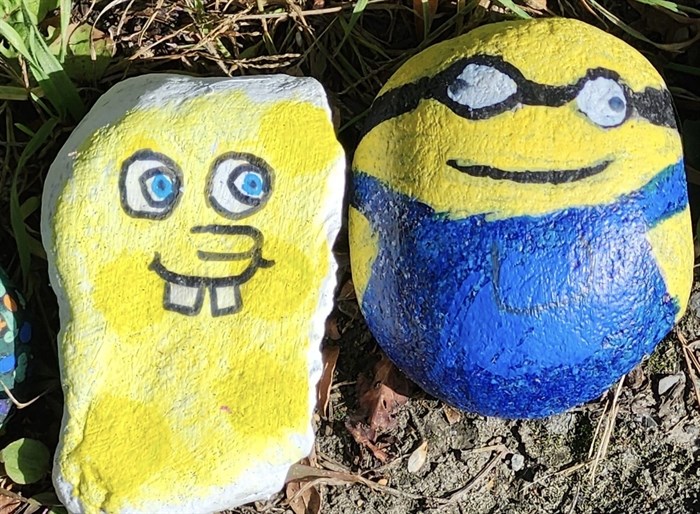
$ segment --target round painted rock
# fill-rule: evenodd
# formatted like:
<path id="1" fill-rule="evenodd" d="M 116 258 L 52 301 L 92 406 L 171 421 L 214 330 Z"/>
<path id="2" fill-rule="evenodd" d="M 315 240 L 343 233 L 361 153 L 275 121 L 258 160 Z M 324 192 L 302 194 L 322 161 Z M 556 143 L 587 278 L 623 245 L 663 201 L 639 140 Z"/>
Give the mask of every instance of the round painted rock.
<path id="1" fill-rule="evenodd" d="M 660 76 L 643 56 L 620 40 L 582 22 L 563 18 L 492 24 L 434 46 L 411 59 L 394 74 L 375 100 L 353 162 L 353 193 L 349 215 L 352 268 L 360 305 L 372 332 L 391 359 L 425 390 L 463 409 L 500 417 L 529 418 L 554 414 L 598 396 L 651 352 L 685 311 L 692 281 L 692 237 L 681 145 L 669 92 Z"/>
<path id="2" fill-rule="evenodd" d="M 32 329 L 30 324 L 26 319 L 24 298 L 11 284 L 6 274 L 0 268 L 0 381 L 10 391 L 18 384 L 24 381 L 27 369 L 28 353 L 28 344 L 31 338 Z M 10 412 L 13 404 L 0 384 L 0 427 L 4 423 Z"/>

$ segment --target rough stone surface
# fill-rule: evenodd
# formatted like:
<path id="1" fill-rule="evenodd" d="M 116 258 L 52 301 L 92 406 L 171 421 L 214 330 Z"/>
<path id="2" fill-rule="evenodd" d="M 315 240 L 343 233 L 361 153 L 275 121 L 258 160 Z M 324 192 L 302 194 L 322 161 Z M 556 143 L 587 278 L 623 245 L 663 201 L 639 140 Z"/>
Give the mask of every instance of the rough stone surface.
<path id="1" fill-rule="evenodd" d="M 557 413 L 598 396 L 652 350 L 686 310 L 692 279 L 693 246 L 681 146 L 670 96 L 660 76 L 641 54 L 614 37 L 576 20 L 548 19 L 492 24 L 432 47 L 411 59 L 394 74 L 375 101 L 353 163 L 353 194 L 349 213 L 352 268 L 361 308 L 378 342 L 399 367 L 427 391 L 459 407 L 482 414 L 518 418 L 539 417 Z"/>
<path id="2" fill-rule="evenodd" d="M 290 465 L 310 453 L 314 438 L 310 419 L 320 370 L 320 344 L 335 285 L 335 267 L 330 248 L 340 227 L 345 155 L 335 137 L 325 93 L 317 81 L 279 75 L 244 79 L 198 79 L 167 75 L 150 75 L 124 81 L 104 95 L 72 135 L 50 169 L 44 192 L 42 234 L 61 311 L 60 360 L 66 407 L 53 477 L 59 495 L 71 513 L 207 513 L 268 497 L 281 488 Z"/>
<path id="3" fill-rule="evenodd" d="M 32 327 L 26 316 L 24 298 L 10 282 L 4 271 L 0 269 L 0 381 L 10 391 L 25 380 L 27 369 L 29 350 L 32 334 Z M 3 389 L 0 389 L 0 426 L 2 426 L 10 413 L 13 405 L 10 399 Z"/>

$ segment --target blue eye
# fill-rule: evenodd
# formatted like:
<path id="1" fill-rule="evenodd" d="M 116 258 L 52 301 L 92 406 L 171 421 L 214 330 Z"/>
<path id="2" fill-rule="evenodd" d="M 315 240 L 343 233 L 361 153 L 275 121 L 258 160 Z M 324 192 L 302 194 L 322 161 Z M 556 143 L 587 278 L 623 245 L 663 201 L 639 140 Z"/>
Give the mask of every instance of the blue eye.
<path id="1" fill-rule="evenodd" d="M 172 179 L 163 173 L 159 173 L 154 176 L 150 182 L 150 190 L 154 199 L 161 201 L 165 200 L 172 196 L 174 192 L 174 184 Z"/>
<path id="2" fill-rule="evenodd" d="M 209 203 L 220 214 L 231 219 L 238 219 L 249 215 L 263 207 L 268 200 L 273 188 L 273 175 L 271 167 L 262 159 L 254 155 L 245 153 L 229 152 L 218 158 L 214 163 L 209 181 Z"/>
<path id="3" fill-rule="evenodd" d="M 145 200 L 151 207 L 158 208 L 164 208 L 169 206 L 176 200 L 179 190 L 179 180 L 177 176 L 167 168 L 161 167 L 148 170 L 141 176 L 141 187 Z"/>
<path id="4" fill-rule="evenodd" d="M 182 192 L 182 173 L 177 164 L 165 155 L 149 150 L 139 150 L 123 162 L 119 182 L 120 199 L 123 209 L 129 216 L 154 220 L 163 219 L 169 216 L 175 207 Z"/>
<path id="5" fill-rule="evenodd" d="M 270 183 L 269 172 L 263 168 L 250 163 L 245 163 L 234 168 L 229 174 L 227 181 L 227 185 L 231 194 L 233 199 L 246 206 L 250 206 L 254 207 L 259 205 L 264 201 L 270 190 Z"/>
<path id="6" fill-rule="evenodd" d="M 260 173 L 249 171 L 243 173 L 234 181 L 234 185 L 244 194 L 253 198 L 260 198 L 265 192 L 264 183 L 265 185 L 264 179 Z"/>

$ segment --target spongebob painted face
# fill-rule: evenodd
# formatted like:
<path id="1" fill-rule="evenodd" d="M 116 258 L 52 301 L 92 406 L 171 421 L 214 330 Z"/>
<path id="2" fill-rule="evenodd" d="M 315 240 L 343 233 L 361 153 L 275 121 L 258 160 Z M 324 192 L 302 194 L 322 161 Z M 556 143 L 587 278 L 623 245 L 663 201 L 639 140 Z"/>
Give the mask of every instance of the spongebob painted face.
<path id="1" fill-rule="evenodd" d="M 206 184 L 207 205 L 226 221 L 204 225 L 193 225 L 190 229 L 191 234 L 209 234 L 227 242 L 234 251 L 218 251 L 196 250 L 196 257 L 203 262 L 234 263 L 241 268 L 229 276 L 181 274 L 170 269 L 164 264 L 160 251 L 156 251 L 149 267 L 165 281 L 163 305 L 165 309 L 188 315 L 197 315 L 202 307 L 205 290 L 209 291 L 212 316 L 237 313 L 242 307 L 240 286 L 251 279 L 258 269 L 271 267 L 275 263 L 262 257 L 264 235 L 252 225 L 240 223 L 230 224 L 226 220 L 242 220 L 263 207 L 272 190 L 273 170 L 263 159 L 251 154 L 235 152 L 228 152 L 214 159 Z M 122 208 L 131 217 L 165 221 L 176 207 L 183 190 L 183 174 L 176 163 L 167 156 L 145 148 L 136 152 L 123 162 L 119 185 Z M 179 260 L 178 255 L 173 255 L 172 259 Z"/>
<path id="2" fill-rule="evenodd" d="M 59 494 L 72 513 L 208 513 L 269 496 L 281 488 L 289 466 L 309 453 L 314 439 L 310 421 L 320 369 L 319 348 L 335 282 L 331 247 L 340 225 L 345 159 L 335 136 L 323 90 L 315 80 L 277 76 L 241 79 L 199 79 L 153 74 L 123 82 L 104 95 L 71 137 L 52 167 L 44 189 L 43 235 L 61 311 L 60 354 L 66 405 L 54 477 Z"/>
<path id="3" fill-rule="evenodd" d="M 409 376 L 431 393 L 465 409 L 488 415 L 521 418 L 546 416 L 595 398 L 652 351 L 686 309 L 692 278 L 692 239 L 681 147 L 669 93 L 655 69 L 637 52 L 612 36 L 576 20 L 546 19 L 488 25 L 419 53 L 396 72 L 375 101 L 353 163 L 353 194 L 350 210 L 350 244 L 354 281 L 368 325 L 386 352 Z"/>

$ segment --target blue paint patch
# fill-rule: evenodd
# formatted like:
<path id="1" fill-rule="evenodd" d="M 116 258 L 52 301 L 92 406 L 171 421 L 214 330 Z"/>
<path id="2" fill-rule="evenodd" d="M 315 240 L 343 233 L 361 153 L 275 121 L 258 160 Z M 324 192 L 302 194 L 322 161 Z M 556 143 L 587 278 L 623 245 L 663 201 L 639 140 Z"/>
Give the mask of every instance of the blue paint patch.
<path id="1" fill-rule="evenodd" d="M 652 226 L 684 209 L 688 203 L 683 166 L 682 161 L 661 171 L 650 183 L 608 205 L 570 208 L 542 216 L 524 216 L 489 222 L 482 214 L 455 221 L 433 211 L 430 207 L 392 191 L 376 179 L 358 171 L 354 175 L 353 206 L 366 216 L 379 237 L 379 249 L 363 299 L 362 310 L 375 337 L 392 360 L 425 390 L 459 407 L 482 414 L 516 418 L 539 417 L 557 413 L 597 397 L 640 361 L 672 328 L 680 303 L 669 295 L 645 235 Z"/>
<path id="2" fill-rule="evenodd" d="M 3 356 L 0 360 L 0 373 L 6 373 L 10 372 L 14 370 L 16 365 L 16 360 L 14 355 L 10 354 L 10 355 Z"/>
<path id="3" fill-rule="evenodd" d="M 20 342 L 27 344 L 31 340 L 32 334 L 32 328 L 30 322 L 24 322 L 19 332 L 19 336 Z"/>
<path id="4" fill-rule="evenodd" d="M 252 172 L 247 172 L 243 178 L 242 190 L 246 195 L 257 198 L 263 195 L 264 189 L 264 180 L 262 176 L 258 173 Z"/>
<path id="5" fill-rule="evenodd" d="M 163 173 L 159 173 L 152 178 L 151 189 L 155 198 L 160 201 L 166 200 L 174 195 L 174 187 L 173 180 L 167 175 Z"/>

